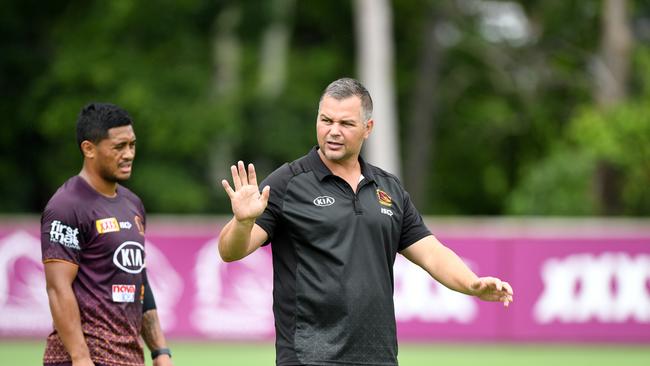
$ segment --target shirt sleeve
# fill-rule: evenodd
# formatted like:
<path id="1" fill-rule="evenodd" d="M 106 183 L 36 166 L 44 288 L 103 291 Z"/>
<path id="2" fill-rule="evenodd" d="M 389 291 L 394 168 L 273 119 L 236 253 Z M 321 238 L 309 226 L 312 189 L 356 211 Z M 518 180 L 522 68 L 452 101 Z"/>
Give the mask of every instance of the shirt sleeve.
<path id="1" fill-rule="evenodd" d="M 282 218 L 282 212 L 283 202 L 289 180 L 293 175 L 288 164 L 284 164 L 262 181 L 259 187 L 262 189 L 266 186 L 270 186 L 270 194 L 268 204 L 262 215 L 257 218 L 255 223 L 261 227 L 267 234 L 268 238 L 264 245 L 270 243 L 274 235 L 275 230 Z"/>
<path id="2" fill-rule="evenodd" d="M 432 234 L 426 226 L 420 214 L 411 201 L 410 196 L 405 190 L 404 193 L 404 210 L 402 228 L 398 250 L 401 251 L 423 238 Z"/>
<path id="3" fill-rule="evenodd" d="M 81 253 L 83 245 L 80 225 L 72 208 L 67 205 L 48 205 L 44 211 L 41 218 L 41 238 L 42 260 L 45 262 L 56 260 L 61 260 L 73 263 L 78 265 L 81 260 Z"/>

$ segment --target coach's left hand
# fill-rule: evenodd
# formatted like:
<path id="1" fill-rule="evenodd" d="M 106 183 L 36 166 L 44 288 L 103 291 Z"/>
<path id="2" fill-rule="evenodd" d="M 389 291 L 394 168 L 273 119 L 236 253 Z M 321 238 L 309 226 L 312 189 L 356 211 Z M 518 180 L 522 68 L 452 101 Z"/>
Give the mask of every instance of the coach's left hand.
<path id="1" fill-rule="evenodd" d="M 487 301 L 502 302 L 506 308 L 513 300 L 513 289 L 508 283 L 497 278 L 491 277 L 480 277 L 471 286 L 474 295 L 482 300 Z"/>

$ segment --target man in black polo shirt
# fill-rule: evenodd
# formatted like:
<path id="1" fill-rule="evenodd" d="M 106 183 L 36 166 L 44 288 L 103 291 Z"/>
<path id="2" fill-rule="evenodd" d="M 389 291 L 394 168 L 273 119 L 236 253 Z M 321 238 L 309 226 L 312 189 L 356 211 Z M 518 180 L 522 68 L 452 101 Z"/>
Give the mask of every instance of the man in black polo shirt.
<path id="1" fill-rule="evenodd" d="M 363 142 L 371 133 L 373 126 L 371 97 L 363 85 L 354 79 L 343 78 L 332 82 L 322 94 L 316 123 L 318 146 L 301 158 L 280 167 L 262 182 L 263 190 L 259 191 L 255 170 L 251 163 L 247 170 L 242 161 L 231 167 L 234 188 L 224 179 L 222 183 L 231 200 L 234 217 L 220 232 L 219 253 L 224 261 L 234 261 L 245 257 L 263 245 L 272 242 L 274 274 L 274 310 L 276 329 L 276 365 L 397 365 L 397 345 L 393 298 L 393 265 L 398 252 L 427 271 L 432 277 L 451 289 L 489 301 L 501 301 L 506 307 L 513 299 L 513 291 L 508 283 L 492 277 L 477 277 L 456 254 L 439 242 L 426 227 L 408 195 L 395 176 L 365 162 L 359 155 Z"/>

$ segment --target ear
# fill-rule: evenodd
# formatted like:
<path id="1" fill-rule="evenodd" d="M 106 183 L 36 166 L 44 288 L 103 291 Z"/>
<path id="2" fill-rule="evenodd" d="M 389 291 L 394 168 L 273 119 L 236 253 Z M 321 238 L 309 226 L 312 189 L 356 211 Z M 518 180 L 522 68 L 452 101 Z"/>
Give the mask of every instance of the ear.
<path id="1" fill-rule="evenodd" d="M 373 119 L 369 119 L 366 123 L 364 135 L 364 139 L 367 139 L 369 136 L 374 126 L 374 121 Z"/>
<path id="2" fill-rule="evenodd" d="M 95 157 L 96 149 L 96 145 L 91 142 L 87 140 L 84 140 L 80 145 L 84 158 L 92 159 Z"/>

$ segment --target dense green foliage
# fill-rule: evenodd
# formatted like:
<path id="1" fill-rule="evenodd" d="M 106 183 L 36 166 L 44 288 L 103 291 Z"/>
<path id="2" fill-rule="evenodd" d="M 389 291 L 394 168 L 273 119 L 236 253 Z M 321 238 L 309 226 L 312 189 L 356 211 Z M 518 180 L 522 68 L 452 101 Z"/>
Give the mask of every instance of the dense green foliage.
<path id="1" fill-rule="evenodd" d="M 237 159 L 255 162 L 262 177 L 283 162 L 297 158 L 315 143 L 314 123 L 319 93 L 330 80 L 356 74 L 355 15 L 350 1 L 155 1 L 9 1 L 0 4 L 0 109 L 4 117 L 0 137 L 0 212 L 39 212 L 58 185 L 80 170 L 81 158 L 73 136 L 77 112 L 88 101 L 107 101 L 122 105 L 134 116 L 139 152 L 129 186 L 142 197 L 150 213 L 227 213 L 230 207 L 217 181 L 228 176 L 228 166 Z M 526 40 L 490 39 L 485 32 L 485 19 L 465 1 L 392 1 L 395 48 L 396 88 L 403 150 L 412 124 L 418 65 L 427 44 L 428 25 L 434 20 L 439 41 L 435 85 L 429 100 L 434 107 L 431 155 L 416 177 L 428 183 L 417 204 L 423 213 L 485 215 L 512 214 L 573 215 L 625 214 L 650 215 L 650 115 L 647 104 L 650 81 L 650 0 L 630 1 L 629 21 L 635 37 L 628 100 L 604 111 L 594 101 L 593 61 L 600 49 L 601 1 L 521 1 L 530 29 Z M 289 29 L 285 79 L 276 93 L 262 88 L 265 36 L 278 20 Z M 606 209 L 594 185 L 603 166 L 614 178 L 612 203 Z"/>

